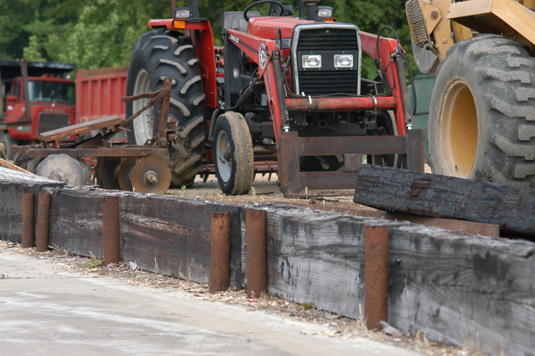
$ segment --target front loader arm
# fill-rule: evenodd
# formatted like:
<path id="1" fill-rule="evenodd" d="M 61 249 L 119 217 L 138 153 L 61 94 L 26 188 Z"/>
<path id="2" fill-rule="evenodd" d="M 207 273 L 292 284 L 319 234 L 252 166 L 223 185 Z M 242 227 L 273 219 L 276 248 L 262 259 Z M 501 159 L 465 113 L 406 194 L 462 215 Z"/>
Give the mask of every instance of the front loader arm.
<path id="1" fill-rule="evenodd" d="M 423 73 L 434 73 L 439 62 L 445 58 L 448 50 L 454 43 L 466 39 L 471 38 L 472 34 L 470 29 L 455 22 L 448 18 L 448 13 L 453 0 L 410 0 L 406 2 L 406 13 L 411 34 L 414 57 L 419 70 Z"/>
<path id="2" fill-rule="evenodd" d="M 271 115 L 275 137 L 277 142 L 282 133 L 282 130 L 288 127 L 289 116 L 286 104 L 284 93 L 282 89 L 283 85 L 282 76 L 280 66 L 280 50 L 274 40 L 265 39 L 236 30 L 229 29 L 227 32 L 228 41 L 235 45 L 249 57 L 249 59 L 258 64 L 258 77 L 264 80 L 269 108 Z"/>
<path id="3" fill-rule="evenodd" d="M 419 70 L 424 73 L 433 73 L 439 62 L 444 59 L 449 48 L 455 43 L 473 37 L 471 32 L 501 34 L 508 38 L 529 45 L 533 54 L 535 50 L 535 14 L 532 10 L 535 6 L 535 0 L 471 0 L 454 2 L 450 0 L 409 0 L 406 4 L 406 12 L 412 38 L 415 60 Z"/>

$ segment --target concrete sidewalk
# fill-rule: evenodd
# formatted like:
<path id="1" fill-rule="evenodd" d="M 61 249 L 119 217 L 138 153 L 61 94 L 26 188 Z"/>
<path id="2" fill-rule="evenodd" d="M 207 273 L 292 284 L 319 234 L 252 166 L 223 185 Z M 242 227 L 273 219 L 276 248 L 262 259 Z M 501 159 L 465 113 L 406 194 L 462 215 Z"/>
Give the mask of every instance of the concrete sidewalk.
<path id="1" fill-rule="evenodd" d="M 327 337 L 328 327 L 291 320 L 259 311 L 247 312 L 244 307 L 217 302 L 213 303 L 187 298 L 184 291 L 176 291 L 155 293 L 147 288 L 129 286 L 120 280 L 106 277 L 90 278 L 74 273 L 58 272 L 54 265 L 42 259 L 22 255 L 0 248 L 0 355 L 13 355 L 252 355 L 378 355 L 415 356 L 419 353 L 371 341 L 363 338 L 348 340 Z"/>

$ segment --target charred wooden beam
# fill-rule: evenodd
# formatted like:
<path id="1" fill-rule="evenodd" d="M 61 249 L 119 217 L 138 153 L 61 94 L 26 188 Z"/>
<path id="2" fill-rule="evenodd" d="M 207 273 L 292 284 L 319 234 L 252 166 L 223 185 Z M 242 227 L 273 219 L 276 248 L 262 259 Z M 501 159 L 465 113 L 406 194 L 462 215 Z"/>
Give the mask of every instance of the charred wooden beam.
<path id="1" fill-rule="evenodd" d="M 502 231 L 522 235 L 535 235 L 535 189 L 516 187 L 487 182 L 483 182 L 392 168 L 375 166 L 362 166 L 359 172 L 354 197 L 354 202 L 391 212 L 409 213 L 424 216 L 448 218 L 500 225 Z"/>

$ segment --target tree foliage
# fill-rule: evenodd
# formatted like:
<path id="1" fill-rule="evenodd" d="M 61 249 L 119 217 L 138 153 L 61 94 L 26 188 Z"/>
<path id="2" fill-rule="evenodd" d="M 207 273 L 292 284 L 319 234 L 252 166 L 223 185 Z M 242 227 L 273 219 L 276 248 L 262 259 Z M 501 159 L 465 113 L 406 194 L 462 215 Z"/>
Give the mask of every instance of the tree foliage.
<path id="1" fill-rule="evenodd" d="M 151 0 L 0 0 L 0 59 L 18 59 L 23 57 L 31 61 L 58 61 L 75 63 L 80 68 L 93 68 L 128 65 L 132 46 L 142 33 L 148 31 L 147 23 L 150 18 L 168 18 L 171 13 L 170 1 Z M 404 0 L 322 0 L 321 5 L 332 6 L 338 22 L 348 22 L 356 24 L 361 30 L 376 33 L 385 25 L 393 26 L 399 34 L 405 49 L 410 52 L 410 35 L 405 17 Z M 253 0 L 199 0 L 200 15 L 207 17 L 212 25 L 216 43 L 221 45 L 221 28 L 223 11 L 242 10 Z M 285 0 L 293 5 L 297 16 L 298 0 Z M 373 70 L 371 62 L 367 62 L 368 71 Z M 394 36 L 390 33 L 383 32 L 384 36 Z"/>

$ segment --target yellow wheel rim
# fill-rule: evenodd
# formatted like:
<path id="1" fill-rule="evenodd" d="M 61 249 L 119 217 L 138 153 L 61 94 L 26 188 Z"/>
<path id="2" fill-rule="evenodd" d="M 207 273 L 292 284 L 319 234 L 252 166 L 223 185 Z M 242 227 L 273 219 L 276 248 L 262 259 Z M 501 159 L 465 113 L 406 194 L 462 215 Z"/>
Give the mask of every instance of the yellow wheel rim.
<path id="1" fill-rule="evenodd" d="M 445 94 L 442 119 L 444 120 L 444 124 L 443 128 L 446 132 L 446 142 L 448 152 L 444 152 L 447 156 L 448 164 L 456 173 L 462 177 L 468 177 L 473 167 L 476 158 L 478 138 L 478 123 L 476 105 L 472 93 L 466 84 L 460 80 L 455 80 L 449 87 Z"/>

